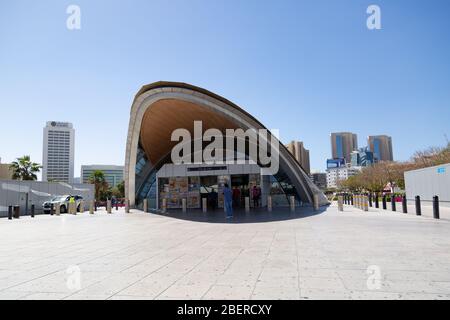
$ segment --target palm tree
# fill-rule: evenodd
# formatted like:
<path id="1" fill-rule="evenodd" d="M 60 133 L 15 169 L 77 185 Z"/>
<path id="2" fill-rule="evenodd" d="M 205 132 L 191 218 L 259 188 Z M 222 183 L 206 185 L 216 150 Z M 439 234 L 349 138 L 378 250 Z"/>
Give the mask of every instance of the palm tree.
<path id="1" fill-rule="evenodd" d="M 100 170 L 94 170 L 96 171 L 92 172 L 88 180 L 90 184 L 94 184 L 95 188 L 95 197 L 97 201 L 100 200 L 100 196 L 101 192 L 108 190 L 108 183 L 106 182 L 104 172 Z"/>
<path id="2" fill-rule="evenodd" d="M 13 161 L 10 167 L 13 172 L 12 179 L 17 180 L 26 180 L 31 181 L 37 180 L 37 176 L 36 173 L 38 173 L 42 167 L 41 165 L 37 163 L 31 162 L 30 156 L 26 155 Z"/>

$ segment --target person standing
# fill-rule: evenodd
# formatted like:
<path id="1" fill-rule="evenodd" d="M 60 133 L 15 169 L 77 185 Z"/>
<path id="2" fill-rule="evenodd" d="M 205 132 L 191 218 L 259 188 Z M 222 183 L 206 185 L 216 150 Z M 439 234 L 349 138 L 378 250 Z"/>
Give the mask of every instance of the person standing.
<path id="1" fill-rule="evenodd" d="M 241 193 L 239 188 L 238 187 L 234 187 L 233 190 L 233 203 L 234 207 L 240 207 L 240 201 Z"/>
<path id="2" fill-rule="evenodd" d="M 260 186 L 258 184 L 257 189 L 257 197 L 258 207 L 261 207 L 261 195 L 262 195 Z"/>
<path id="3" fill-rule="evenodd" d="M 257 186 L 253 186 L 251 194 L 252 195 L 253 203 L 254 208 L 257 208 L 259 203 L 259 194 Z"/>
<path id="4" fill-rule="evenodd" d="M 227 218 L 232 218 L 233 216 L 233 209 L 232 205 L 233 199 L 232 201 L 233 196 L 233 192 L 232 191 L 229 187 L 227 183 L 225 183 L 223 191 L 224 197 L 224 202 Z"/>

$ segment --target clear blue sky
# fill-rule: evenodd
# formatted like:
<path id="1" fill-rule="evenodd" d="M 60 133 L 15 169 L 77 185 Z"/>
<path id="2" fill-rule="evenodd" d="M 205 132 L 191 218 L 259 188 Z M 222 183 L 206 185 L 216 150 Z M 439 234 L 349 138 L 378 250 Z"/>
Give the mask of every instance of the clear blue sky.
<path id="1" fill-rule="evenodd" d="M 47 120 L 71 121 L 76 129 L 76 177 L 82 164 L 123 164 L 129 113 L 133 97 L 142 85 L 160 80 L 187 82 L 208 89 L 233 101 L 254 115 L 269 128 L 279 128 L 283 143 L 298 138 L 310 149 L 312 168 L 325 170 L 325 159 L 330 156 L 329 133 L 333 131 L 351 131 L 357 133 L 360 146 L 365 145 L 368 134 L 387 134 L 393 136 L 394 156 L 396 160 L 407 160 L 415 150 L 445 144 L 444 134 L 450 135 L 450 1 L 372 0 L 312 0 L 274 1 L 246 0 L 114 1 L 108 0 L 34 1 L 0 0 L 0 156 L 4 162 L 29 153 L 35 161 L 42 162 L 42 129 Z M 382 30 L 371 31 L 366 28 L 366 8 L 371 4 L 380 5 L 382 14 Z M 69 31 L 66 27 L 66 9 L 71 3 L 81 6 L 81 31 Z"/>

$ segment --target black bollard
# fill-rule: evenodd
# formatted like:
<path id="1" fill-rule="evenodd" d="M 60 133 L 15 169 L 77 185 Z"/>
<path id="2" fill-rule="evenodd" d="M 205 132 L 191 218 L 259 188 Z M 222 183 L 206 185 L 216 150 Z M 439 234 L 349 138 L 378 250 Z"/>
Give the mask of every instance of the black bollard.
<path id="1" fill-rule="evenodd" d="M 119 205 L 117 200 L 116 199 L 115 208 L 116 206 L 116 211 L 118 211 Z"/>
<path id="2" fill-rule="evenodd" d="M 403 213 L 406 213 L 404 214 L 408 213 L 407 206 L 407 200 L 406 195 L 403 195 L 402 200 L 402 205 Z"/>
<path id="3" fill-rule="evenodd" d="M 11 206 L 8 206 L 8 219 L 11 220 L 12 220 L 13 214 L 13 206 L 9 205 Z"/>
<path id="4" fill-rule="evenodd" d="M 15 205 L 14 207 L 13 205 L 13 218 L 18 219 L 20 218 L 20 207 L 19 205 Z"/>
<path id="5" fill-rule="evenodd" d="M 368 197 L 369 203 L 369 207 L 372 207 L 372 193 L 369 193 Z"/>
<path id="6" fill-rule="evenodd" d="M 378 208 L 379 208 L 379 202 L 378 193 L 376 193 L 375 196 L 375 207 Z"/>
<path id="7" fill-rule="evenodd" d="M 392 211 L 394 211 L 395 213 L 396 209 L 396 201 L 395 196 L 393 193 L 391 196 L 391 207 Z"/>
<path id="8" fill-rule="evenodd" d="M 53 216 L 55 212 L 55 204 L 51 204 L 50 216 L 51 214 Z"/>
<path id="9" fill-rule="evenodd" d="M 35 214 L 35 206 L 33 203 L 31 206 L 31 217 L 34 218 Z"/>
<path id="10" fill-rule="evenodd" d="M 421 214 L 421 205 L 420 196 L 416 196 L 415 199 L 415 205 L 416 211 L 416 215 L 420 216 Z"/>
<path id="11" fill-rule="evenodd" d="M 387 209 L 386 196 L 387 195 L 383 195 L 382 200 L 382 206 L 383 210 L 386 210 Z"/>
<path id="12" fill-rule="evenodd" d="M 436 219 L 440 219 L 439 204 L 439 198 L 438 196 L 434 196 L 433 199 L 433 217 Z"/>
<path id="13" fill-rule="evenodd" d="M 97 209 L 97 201 L 95 201 L 94 204 L 94 210 L 96 213 Z"/>
<path id="14" fill-rule="evenodd" d="M 350 195 L 350 203 L 353 207 L 354 203 L 353 195 Z"/>

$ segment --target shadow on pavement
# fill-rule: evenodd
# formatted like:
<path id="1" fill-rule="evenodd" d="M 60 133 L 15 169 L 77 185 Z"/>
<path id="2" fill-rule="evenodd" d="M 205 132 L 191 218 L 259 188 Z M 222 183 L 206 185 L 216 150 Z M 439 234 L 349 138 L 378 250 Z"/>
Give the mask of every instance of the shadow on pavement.
<path id="1" fill-rule="evenodd" d="M 275 221 L 289 220 L 303 218 L 320 214 L 327 210 L 328 206 L 322 206 L 318 211 L 314 211 L 312 207 L 305 207 L 297 208 L 295 212 L 291 212 L 289 208 L 273 208 L 273 212 L 268 212 L 267 208 L 251 209 L 249 213 L 242 209 L 235 209 L 232 218 L 227 219 L 225 213 L 222 209 L 211 210 L 204 214 L 201 210 L 189 210 L 184 214 L 181 209 L 173 210 L 169 210 L 165 213 L 158 211 L 151 211 L 152 214 L 156 214 L 161 216 L 198 222 L 219 223 L 259 223 Z"/>

